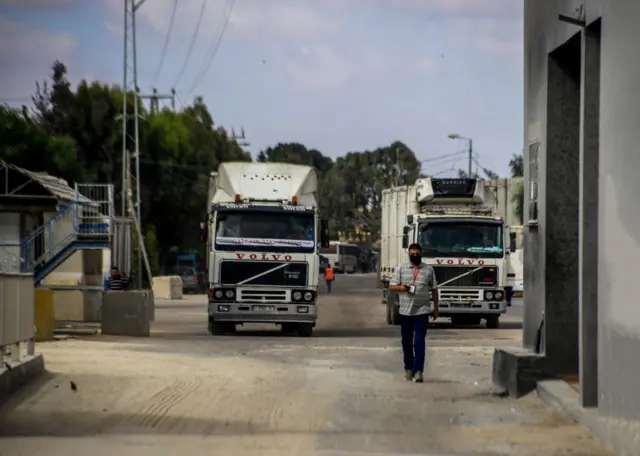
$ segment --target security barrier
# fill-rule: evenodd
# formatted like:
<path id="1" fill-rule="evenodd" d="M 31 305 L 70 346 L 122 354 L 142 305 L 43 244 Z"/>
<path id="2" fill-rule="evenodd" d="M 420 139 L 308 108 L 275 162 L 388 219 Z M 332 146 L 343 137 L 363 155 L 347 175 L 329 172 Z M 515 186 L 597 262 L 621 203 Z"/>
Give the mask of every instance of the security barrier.
<path id="1" fill-rule="evenodd" d="M 22 349 L 21 344 L 26 344 L 26 354 L 30 356 L 34 355 L 34 278 L 32 273 L 16 273 L 0 272 L 0 366 L 9 354 L 11 362 L 20 362 L 22 357 Z"/>
<path id="2" fill-rule="evenodd" d="M 47 341 L 54 339 L 55 324 L 54 309 L 54 293 L 52 290 L 44 289 L 36 289 L 34 292 L 34 314 L 35 332 L 34 337 L 36 342 Z"/>
<path id="3" fill-rule="evenodd" d="M 155 299 L 182 299 L 183 295 L 183 284 L 180 276 L 162 276 L 160 277 L 154 277 L 152 287 Z"/>

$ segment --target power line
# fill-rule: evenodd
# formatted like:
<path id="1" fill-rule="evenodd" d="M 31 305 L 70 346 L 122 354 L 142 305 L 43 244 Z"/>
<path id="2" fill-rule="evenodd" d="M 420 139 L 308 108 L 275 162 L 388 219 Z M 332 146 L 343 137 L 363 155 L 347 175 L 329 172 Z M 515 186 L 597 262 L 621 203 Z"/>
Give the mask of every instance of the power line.
<path id="1" fill-rule="evenodd" d="M 443 155 L 431 158 L 426 159 L 421 161 L 421 163 L 427 163 L 440 160 L 458 156 L 460 155 L 467 154 L 467 151 L 459 151 L 457 152 Z"/>
<path id="2" fill-rule="evenodd" d="M 187 95 L 191 95 L 200 84 L 208 72 L 218 52 L 226 31 L 232 13 L 235 5 L 235 0 L 230 0 L 225 11 L 225 14 L 221 30 L 216 40 L 212 42 L 207 52 L 210 56 L 207 64 L 202 64 L 200 71 L 196 77 L 194 83 L 189 91 Z"/>
<path id="3" fill-rule="evenodd" d="M 164 45 L 160 61 L 155 75 L 153 79 L 152 87 L 155 87 L 157 80 L 159 76 L 167 53 L 168 47 L 170 41 L 175 19 L 178 4 L 178 0 L 174 0 L 173 5 L 170 22 L 166 36 Z"/>
<path id="4" fill-rule="evenodd" d="M 178 76 L 176 81 L 173 85 L 174 89 L 178 85 L 183 76 L 185 72 L 191 57 L 199 31 L 206 7 L 207 3 L 207 0 L 203 0 L 200 10 L 199 16 L 194 33 L 192 37 L 186 57 L 182 68 Z"/>

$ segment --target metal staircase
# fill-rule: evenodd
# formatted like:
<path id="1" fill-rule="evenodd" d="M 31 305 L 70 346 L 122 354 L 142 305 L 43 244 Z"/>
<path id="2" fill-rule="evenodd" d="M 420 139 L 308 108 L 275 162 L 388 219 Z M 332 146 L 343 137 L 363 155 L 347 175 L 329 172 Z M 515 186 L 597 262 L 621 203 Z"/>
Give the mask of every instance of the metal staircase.
<path id="1" fill-rule="evenodd" d="M 76 184 L 76 197 L 74 201 L 60 203 L 57 213 L 51 218 L 21 241 L 19 248 L 21 268 L 22 272 L 33 273 L 36 285 L 53 271 L 76 251 L 90 249 L 105 249 L 110 247 L 111 241 L 113 221 L 113 187 L 109 185 Z M 96 200 L 87 196 L 99 196 Z"/>

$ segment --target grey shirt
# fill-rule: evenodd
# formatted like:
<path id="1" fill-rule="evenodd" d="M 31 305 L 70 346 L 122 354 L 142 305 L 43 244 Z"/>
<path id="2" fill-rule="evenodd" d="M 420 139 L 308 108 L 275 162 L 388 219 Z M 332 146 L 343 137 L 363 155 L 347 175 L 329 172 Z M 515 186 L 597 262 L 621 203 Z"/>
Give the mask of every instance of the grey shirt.
<path id="1" fill-rule="evenodd" d="M 399 293 L 399 314 L 409 316 L 421 315 L 429 313 L 429 302 L 431 299 L 431 292 L 437 285 L 434 271 L 432 267 L 423 262 L 418 268 L 410 263 L 403 264 L 396 268 L 392 279 L 389 285 L 415 285 L 415 294 L 410 294 L 406 292 Z"/>

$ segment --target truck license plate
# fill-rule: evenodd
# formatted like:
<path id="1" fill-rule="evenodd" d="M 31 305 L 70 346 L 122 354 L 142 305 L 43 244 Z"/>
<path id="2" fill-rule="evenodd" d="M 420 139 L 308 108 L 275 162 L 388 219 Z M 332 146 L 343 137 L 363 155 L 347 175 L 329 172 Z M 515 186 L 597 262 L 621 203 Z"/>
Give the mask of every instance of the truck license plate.
<path id="1" fill-rule="evenodd" d="M 458 308 L 466 308 L 470 307 L 470 303 L 451 303 L 451 307 Z"/>
<path id="2" fill-rule="evenodd" d="M 252 307 L 253 311 L 266 312 L 275 310 L 275 306 L 269 305 L 255 305 L 253 306 Z"/>

